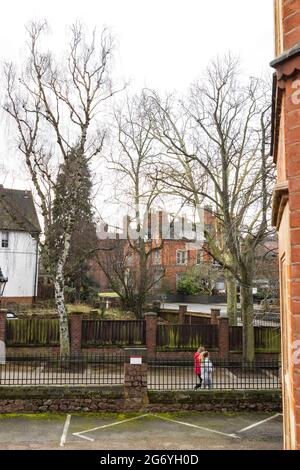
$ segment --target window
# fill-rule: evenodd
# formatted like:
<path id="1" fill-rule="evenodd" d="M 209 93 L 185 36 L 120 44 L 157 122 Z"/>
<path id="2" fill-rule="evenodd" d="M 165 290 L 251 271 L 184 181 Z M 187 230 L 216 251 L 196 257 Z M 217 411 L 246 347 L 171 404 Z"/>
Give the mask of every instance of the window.
<path id="1" fill-rule="evenodd" d="M 7 232 L 2 232 L 1 239 L 1 247 L 4 248 L 8 248 L 9 244 L 9 233 Z"/>
<path id="2" fill-rule="evenodd" d="M 158 272 L 154 273 L 154 286 L 153 284 L 154 289 L 158 289 L 162 287 L 162 282 L 163 276 L 161 272 Z"/>
<path id="3" fill-rule="evenodd" d="M 175 229 L 174 218 L 170 223 L 170 239 L 174 239 L 175 237 Z"/>
<path id="4" fill-rule="evenodd" d="M 177 250 L 176 253 L 176 264 L 179 265 L 185 265 L 187 260 L 187 256 L 186 251 L 182 250 Z"/>
<path id="5" fill-rule="evenodd" d="M 197 250 L 196 259 L 196 264 L 199 265 L 201 264 L 201 250 Z"/>

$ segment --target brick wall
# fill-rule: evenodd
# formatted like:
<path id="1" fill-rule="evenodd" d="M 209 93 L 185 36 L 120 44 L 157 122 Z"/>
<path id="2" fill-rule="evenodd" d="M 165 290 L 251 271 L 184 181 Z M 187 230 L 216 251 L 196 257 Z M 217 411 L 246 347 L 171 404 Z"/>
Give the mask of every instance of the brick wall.
<path id="1" fill-rule="evenodd" d="M 152 312 L 150 312 L 145 314 L 146 324 L 146 344 L 149 358 L 155 357 L 156 351 L 157 326 L 157 314 Z"/>
<path id="2" fill-rule="evenodd" d="M 298 0 L 286 0 L 282 2 L 283 34 L 283 49 L 286 50 L 292 48 L 295 44 L 300 43 L 300 4 Z"/>
<path id="3" fill-rule="evenodd" d="M 82 314 L 80 313 L 73 313 L 71 317 L 70 328 L 71 350 L 73 354 L 81 353 L 82 328 Z"/>
<path id="4" fill-rule="evenodd" d="M 273 222 L 276 226 L 279 234 L 279 255 L 281 298 L 283 376 L 284 391 L 283 395 L 284 409 L 284 440 L 286 449 L 300 449 L 300 365 L 295 359 L 297 341 L 300 341 L 300 98 L 300 0 L 277 0 L 275 13 L 276 27 L 275 38 L 277 55 L 282 54 L 270 64 L 275 68 L 276 78 L 274 82 L 273 135 L 273 156 L 278 169 L 278 173 L 274 196 L 273 209 Z"/>

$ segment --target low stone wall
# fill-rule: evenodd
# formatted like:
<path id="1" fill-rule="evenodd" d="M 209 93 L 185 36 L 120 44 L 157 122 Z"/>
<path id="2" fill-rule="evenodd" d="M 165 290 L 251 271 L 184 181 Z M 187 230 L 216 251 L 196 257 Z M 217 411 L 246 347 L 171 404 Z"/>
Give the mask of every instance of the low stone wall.
<path id="1" fill-rule="evenodd" d="M 36 386 L 35 387 L 25 386 L 20 387 L 14 386 L 12 387 L 0 387 L 0 414 L 9 413 L 34 413 L 57 412 L 76 412 L 80 411 L 85 412 L 118 412 L 124 409 L 124 395 L 123 386 L 105 387 L 58 387 Z"/>
<path id="2" fill-rule="evenodd" d="M 134 411 L 168 412 L 184 410 L 195 411 L 237 412 L 242 411 L 265 411 L 274 412 L 281 411 L 281 394 L 279 390 L 270 391 L 266 390 L 248 391 L 224 391 L 212 390 L 190 391 L 148 391 L 148 397 L 145 397 L 145 389 L 140 396 L 130 396 L 123 386 L 101 387 L 5 387 L 1 386 L 0 391 L 0 414 L 9 413 L 35 413 L 58 412 L 107 412 Z"/>
<path id="3" fill-rule="evenodd" d="M 277 412 L 282 410 L 281 392 L 278 390 L 231 391 L 211 390 L 203 390 L 199 391 L 148 391 L 149 404 L 147 408 L 154 412 L 166 412 L 186 410 L 193 411 L 240 412 L 238 411 L 258 411 Z"/>

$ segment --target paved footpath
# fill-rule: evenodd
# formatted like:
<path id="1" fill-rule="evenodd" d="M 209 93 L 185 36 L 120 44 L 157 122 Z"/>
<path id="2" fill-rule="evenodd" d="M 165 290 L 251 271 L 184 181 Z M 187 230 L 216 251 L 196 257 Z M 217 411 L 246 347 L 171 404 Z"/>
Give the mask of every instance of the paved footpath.
<path id="1" fill-rule="evenodd" d="M 242 413 L 237 414 L 223 413 L 183 413 L 151 414 L 67 414 L 55 415 L 51 414 L 35 415 L 0 415 L 0 450 L 16 450 L 20 449 L 33 450 L 51 449 L 70 450 L 181 450 L 225 450 L 230 449 L 239 450 L 282 450 L 282 415 L 273 413 Z"/>

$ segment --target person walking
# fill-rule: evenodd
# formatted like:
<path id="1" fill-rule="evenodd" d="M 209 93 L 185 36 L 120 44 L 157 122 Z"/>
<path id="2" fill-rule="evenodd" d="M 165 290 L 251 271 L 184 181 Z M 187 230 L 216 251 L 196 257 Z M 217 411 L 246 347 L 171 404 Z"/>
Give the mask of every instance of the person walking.
<path id="1" fill-rule="evenodd" d="M 203 381 L 203 389 L 207 388 L 211 389 L 212 387 L 212 376 L 214 368 L 212 363 L 210 359 L 209 358 L 209 353 L 206 351 L 202 353 L 201 374 Z"/>
<path id="2" fill-rule="evenodd" d="M 201 346 L 200 346 L 194 355 L 194 371 L 198 378 L 199 378 L 199 382 L 194 388 L 194 390 L 200 389 L 202 385 L 201 368 L 202 354 L 205 350 L 205 348 Z"/>

